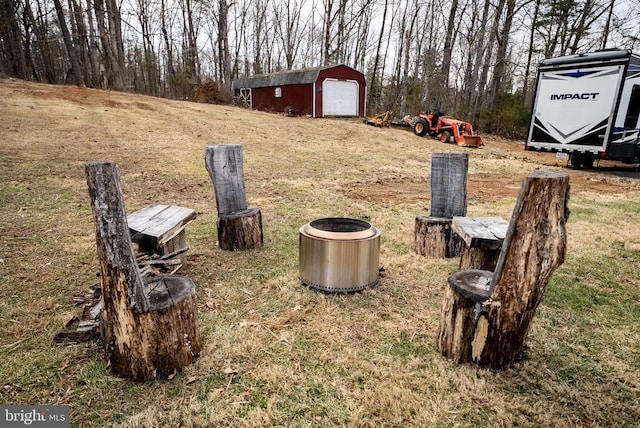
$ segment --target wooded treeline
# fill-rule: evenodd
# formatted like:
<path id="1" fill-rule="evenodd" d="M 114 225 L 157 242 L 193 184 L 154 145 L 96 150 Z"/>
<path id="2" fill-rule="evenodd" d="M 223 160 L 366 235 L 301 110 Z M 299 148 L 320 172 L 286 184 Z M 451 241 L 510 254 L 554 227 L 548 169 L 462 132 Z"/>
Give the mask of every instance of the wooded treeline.
<path id="1" fill-rule="evenodd" d="M 221 101 L 230 101 L 233 78 L 292 69 L 342 63 L 364 72 L 368 80 L 368 113 L 392 110 L 397 117 L 434 108 L 472 120 L 477 128 L 513 136 L 527 124 L 536 65 L 541 58 L 614 47 L 634 49 L 640 36 L 640 0 L 631 0 L 333 0 L 0 0 L 0 74 L 49 83 L 69 83 L 174 98 L 192 98 L 194 86 L 211 78 L 219 84 Z"/>

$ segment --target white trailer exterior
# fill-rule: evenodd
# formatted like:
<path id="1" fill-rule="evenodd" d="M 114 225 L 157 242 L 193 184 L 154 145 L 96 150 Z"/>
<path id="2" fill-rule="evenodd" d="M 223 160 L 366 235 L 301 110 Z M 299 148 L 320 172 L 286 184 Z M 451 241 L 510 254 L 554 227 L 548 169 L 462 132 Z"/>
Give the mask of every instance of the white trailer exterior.
<path id="1" fill-rule="evenodd" d="M 640 127 L 638 119 L 640 112 L 640 56 L 628 50 L 613 49 L 543 60 L 539 65 L 535 96 L 525 150 L 566 153 L 574 167 L 591 167 L 595 159 L 609 159 L 640 165 Z"/>

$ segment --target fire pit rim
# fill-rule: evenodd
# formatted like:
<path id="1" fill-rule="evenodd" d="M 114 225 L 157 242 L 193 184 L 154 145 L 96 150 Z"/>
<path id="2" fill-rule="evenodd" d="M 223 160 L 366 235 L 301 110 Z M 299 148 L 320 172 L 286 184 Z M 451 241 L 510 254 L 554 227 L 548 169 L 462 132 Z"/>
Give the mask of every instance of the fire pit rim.
<path id="1" fill-rule="evenodd" d="M 302 228 L 306 234 L 315 238 L 343 241 L 368 239 L 374 236 L 378 233 L 378 230 L 369 223 L 363 220 L 344 217 L 326 217 L 315 219 L 305 224 Z M 357 230 L 349 231 L 338 231 L 319 228 L 321 222 L 329 223 L 334 222 L 350 223 Z"/>

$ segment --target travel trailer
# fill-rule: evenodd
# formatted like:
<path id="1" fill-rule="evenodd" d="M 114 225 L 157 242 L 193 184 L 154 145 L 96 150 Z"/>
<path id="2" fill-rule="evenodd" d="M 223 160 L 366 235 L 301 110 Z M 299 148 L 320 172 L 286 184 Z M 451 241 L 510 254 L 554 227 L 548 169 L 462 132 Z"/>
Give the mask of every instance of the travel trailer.
<path id="1" fill-rule="evenodd" d="M 640 165 L 640 132 L 638 120 L 640 112 L 640 56 L 629 50 L 611 49 L 587 53 L 560 57 L 543 60 L 539 66 L 531 120 L 525 150 L 557 153 L 558 157 L 567 157 L 573 167 L 592 167 L 596 159 L 614 160 L 629 164 Z"/>

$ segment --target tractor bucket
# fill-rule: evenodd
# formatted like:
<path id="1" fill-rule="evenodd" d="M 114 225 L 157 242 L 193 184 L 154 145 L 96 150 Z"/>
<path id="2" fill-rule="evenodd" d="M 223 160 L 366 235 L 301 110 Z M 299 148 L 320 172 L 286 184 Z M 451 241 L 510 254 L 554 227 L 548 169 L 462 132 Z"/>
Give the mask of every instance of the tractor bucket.
<path id="1" fill-rule="evenodd" d="M 457 144 L 460 146 L 467 147 L 479 147 L 483 145 L 483 144 L 481 136 L 477 135 L 462 135 L 459 139 Z"/>

